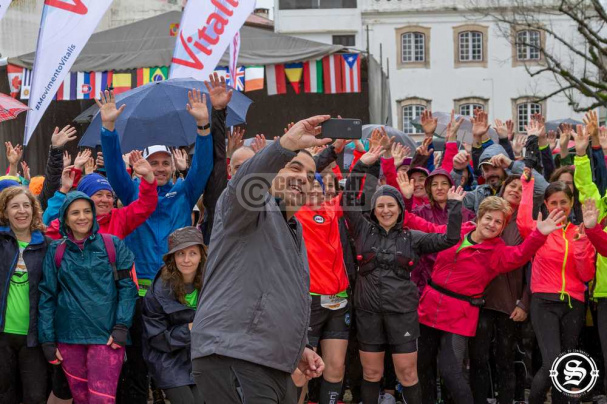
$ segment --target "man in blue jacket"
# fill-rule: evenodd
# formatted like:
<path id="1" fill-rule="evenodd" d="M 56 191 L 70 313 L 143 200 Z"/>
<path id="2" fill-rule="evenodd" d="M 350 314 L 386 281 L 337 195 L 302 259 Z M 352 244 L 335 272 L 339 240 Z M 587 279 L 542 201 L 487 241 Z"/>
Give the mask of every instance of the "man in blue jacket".
<path id="1" fill-rule="evenodd" d="M 210 134 L 209 116 L 206 101 L 206 96 L 196 89 L 188 92 L 189 102 L 186 109 L 197 122 L 198 132 L 192 164 L 185 180 L 179 179 L 174 184 L 171 180 L 175 168 L 168 147 L 160 145 L 150 146 L 144 150 L 144 156 L 153 168 L 158 185 L 158 203 L 155 211 L 148 220 L 124 240 L 135 255 L 135 265 L 140 287 L 140 296 L 144 296 L 145 292 L 158 271 L 163 266 L 162 257 L 168 247 L 168 236 L 177 229 L 191 224 L 191 211 L 203 192 L 212 170 L 213 162 L 213 146 Z M 139 179 L 131 179 L 123 162 L 119 136 L 115 129 L 115 122 L 124 109 L 124 105 L 117 110 L 114 95 L 107 90 L 97 103 L 100 108 L 102 123 L 101 142 L 107 177 L 122 204 L 127 205 L 137 199 L 139 190 Z M 141 303 L 139 298 L 131 331 L 133 344 L 127 351 L 128 361 L 124 370 L 126 381 L 121 387 L 122 397 L 128 403 L 143 404 L 147 403 L 148 383 L 146 366 L 141 353 Z M 218 109 L 224 109 L 231 97 L 225 86 L 212 86 L 210 97 L 214 107 Z"/>

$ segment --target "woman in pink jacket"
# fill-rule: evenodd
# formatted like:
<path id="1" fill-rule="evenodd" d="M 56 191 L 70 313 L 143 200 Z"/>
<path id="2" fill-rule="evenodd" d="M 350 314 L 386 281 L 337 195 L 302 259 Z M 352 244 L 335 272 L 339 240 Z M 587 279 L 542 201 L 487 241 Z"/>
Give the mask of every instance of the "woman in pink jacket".
<path id="1" fill-rule="evenodd" d="M 579 227 L 568 221 L 574 201 L 574 196 L 570 187 L 565 183 L 558 181 L 550 184 L 545 190 L 544 203 L 550 213 L 560 212 L 564 215 L 561 226 L 562 230 L 549 235 L 543 248 L 537 252 L 533 261 L 531 283 L 531 320 L 542 356 L 542 367 L 534 376 L 529 399 L 530 404 L 544 403 L 547 392 L 552 385 L 549 375 L 551 365 L 558 355 L 565 350 L 576 348 L 585 317 L 585 299 L 586 283 L 595 277 L 595 250 L 587 237 Z M 522 179 L 523 185 L 523 195 L 517 218 L 517 224 L 522 237 L 529 238 L 538 224 L 532 218 L 534 180 L 529 169 L 525 169 Z M 553 402 L 567 402 L 571 399 L 563 396 L 553 388 L 552 398 Z"/>
<path id="2" fill-rule="evenodd" d="M 462 227 L 462 237 L 460 242 L 453 247 L 439 253 L 429 282 L 422 295 L 418 309 L 420 328 L 418 371 L 422 388 L 424 404 L 434 404 L 436 397 L 431 367 L 438 357 L 439 371 L 456 404 L 468 404 L 473 402 L 471 390 L 463 374 L 463 365 L 469 337 L 473 337 L 476 333 L 479 311 L 479 307 L 483 305 L 482 294 L 487 285 L 498 275 L 518 268 L 531 259 L 533 255 L 544 243 L 548 234 L 563 226 L 559 224 L 564 218 L 564 213 L 552 211 L 546 220 L 538 221 L 537 228 L 520 246 L 507 246 L 500 236 L 512 213 L 510 204 L 501 198 L 492 196 L 486 198 L 479 206 L 477 224 L 469 223 Z M 437 226 L 436 231 L 443 231 L 441 226 Z"/>

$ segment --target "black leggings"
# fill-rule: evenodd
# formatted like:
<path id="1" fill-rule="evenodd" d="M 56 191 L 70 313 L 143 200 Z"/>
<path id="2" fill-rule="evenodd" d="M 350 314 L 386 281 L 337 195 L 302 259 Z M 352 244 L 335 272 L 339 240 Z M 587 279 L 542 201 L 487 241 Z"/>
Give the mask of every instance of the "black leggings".
<path id="1" fill-rule="evenodd" d="M 175 387 L 177 388 L 163 389 L 167 399 L 173 404 L 193 404 L 202 403 L 203 399 L 201 394 L 196 385 L 194 385 Z"/>
<path id="2" fill-rule="evenodd" d="M 47 395 L 47 364 L 40 346 L 27 348 L 27 336 L 4 333 L 0 333 L 0 404 L 15 404 L 19 403 L 30 404 L 39 404 L 46 403 Z M 18 396 L 18 391 L 22 391 L 22 400 Z"/>
<path id="3" fill-rule="evenodd" d="M 492 343 L 495 337 L 495 359 L 497 372 L 496 376 L 499 390 L 498 400 L 499 404 L 511 404 L 514 400 L 514 394 L 516 378 L 514 376 L 514 366 L 516 343 L 516 328 L 517 323 L 510 319 L 509 315 L 493 310 L 481 309 L 475 338 L 470 338 L 470 380 L 475 404 L 486 404 L 489 397 L 491 383 L 489 362 Z"/>
<path id="4" fill-rule="evenodd" d="M 552 385 L 549 376 L 550 367 L 558 355 L 565 350 L 574 349 L 578 346 L 578 340 L 585 319 L 584 314 L 585 304 L 571 298 L 571 309 L 567 299 L 563 301 L 546 299 L 533 294 L 531 304 L 531 320 L 537 339 L 542 356 L 542 366 L 534 377 L 528 404 L 544 404 L 546 394 Z M 567 403 L 570 399 L 559 393 L 556 389 L 552 389 L 552 403 Z"/>
<path id="5" fill-rule="evenodd" d="M 432 370 L 438 356 L 438 370 L 456 404 L 471 404 L 473 400 L 470 388 L 464 376 L 464 361 L 468 344 L 468 337 L 443 331 L 420 324 L 420 333 L 418 355 L 418 374 L 422 390 L 422 404 L 434 404 L 436 400 L 436 378 Z"/>

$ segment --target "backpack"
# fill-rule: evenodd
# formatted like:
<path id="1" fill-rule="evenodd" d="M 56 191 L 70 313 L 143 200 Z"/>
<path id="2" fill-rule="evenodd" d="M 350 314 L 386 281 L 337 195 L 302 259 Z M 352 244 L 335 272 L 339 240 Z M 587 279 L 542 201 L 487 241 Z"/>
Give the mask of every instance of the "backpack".
<path id="1" fill-rule="evenodd" d="M 115 282 L 128 278 L 132 278 L 138 290 L 139 287 L 134 265 L 132 269 L 117 270 L 116 263 L 116 250 L 111 235 L 100 233 L 113 271 Z M 55 251 L 54 260 L 57 269 L 59 269 L 67 246 L 64 238 Z"/>

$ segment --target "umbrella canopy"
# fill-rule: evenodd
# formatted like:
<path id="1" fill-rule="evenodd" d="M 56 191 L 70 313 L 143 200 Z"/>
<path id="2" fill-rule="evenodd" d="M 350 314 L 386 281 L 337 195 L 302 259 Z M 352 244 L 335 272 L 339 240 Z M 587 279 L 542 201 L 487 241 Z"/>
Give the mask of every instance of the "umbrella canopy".
<path id="1" fill-rule="evenodd" d="M 29 110 L 28 106 L 20 102 L 6 94 L 0 93 L 0 122 L 10 120 L 16 118 L 19 113 Z"/>
<path id="2" fill-rule="evenodd" d="M 585 124 L 581 121 L 576 120 L 569 118 L 565 118 L 567 119 L 560 119 L 548 121 L 545 122 L 545 125 L 546 131 L 552 131 L 550 130 L 556 131 L 558 130 L 560 125 L 564 123 L 566 124 L 570 124 L 575 128 L 576 125 L 581 125 Z"/>
<path id="3" fill-rule="evenodd" d="M 418 147 L 417 143 L 413 140 L 405 133 L 395 128 L 388 126 L 384 126 L 386 132 L 389 137 L 396 137 L 396 141 L 404 146 L 409 147 L 413 151 Z M 362 132 L 362 141 L 370 137 L 374 129 L 375 129 L 380 127 L 384 125 L 371 124 L 367 125 L 363 125 Z"/>
<path id="4" fill-rule="evenodd" d="M 458 141 L 462 141 L 468 143 L 472 143 L 472 124 L 469 116 L 455 115 L 455 119 L 464 118 L 464 120 L 460 126 L 457 136 Z M 436 128 L 435 135 L 444 138 L 446 135 L 446 130 L 451 118 L 450 113 L 440 112 L 432 112 L 433 117 L 438 119 L 437 130 Z M 493 141 L 497 143 L 499 140 L 497 133 L 494 128 L 490 128 L 488 134 Z M 411 123 L 421 131 L 422 128 L 421 123 L 421 117 L 416 117 Z"/>
<path id="5" fill-rule="evenodd" d="M 188 90 L 195 88 L 207 95 L 207 103 L 210 118 L 212 108 L 206 87 L 203 82 L 190 79 L 172 79 L 167 81 L 153 82 L 116 96 L 117 108 L 126 103 L 126 107 L 116 122 L 116 129 L 119 133 L 122 150 L 127 151 L 139 149 L 158 144 L 174 147 L 187 146 L 195 142 L 197 133 L 195 121 L 186 110 L 186 105 L 188 101 Z M 227 109 L 227 126 L 235 126 L 246 122 L 246 115 L 252 100 L 235 90 Z M 78 146 L 94 147 L 100 144 L 101 118 L 97 112 Z"/>

